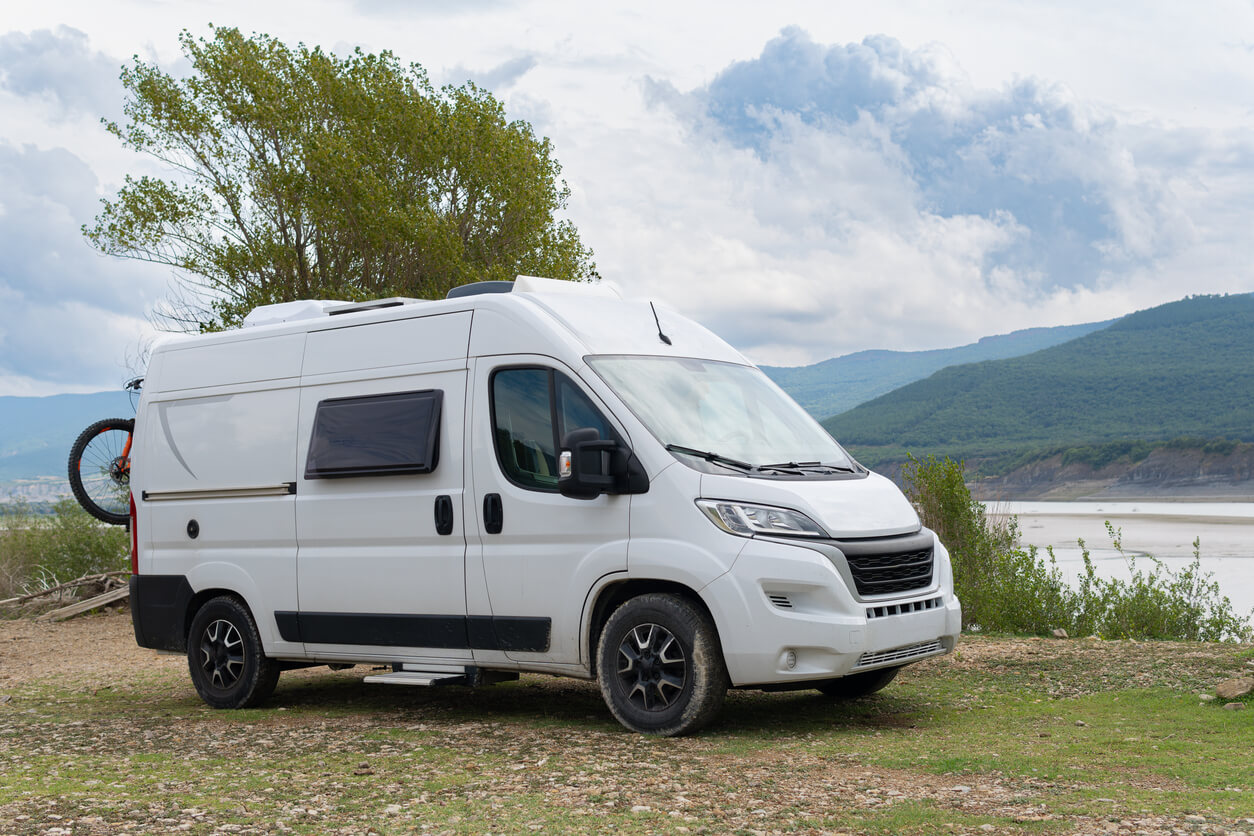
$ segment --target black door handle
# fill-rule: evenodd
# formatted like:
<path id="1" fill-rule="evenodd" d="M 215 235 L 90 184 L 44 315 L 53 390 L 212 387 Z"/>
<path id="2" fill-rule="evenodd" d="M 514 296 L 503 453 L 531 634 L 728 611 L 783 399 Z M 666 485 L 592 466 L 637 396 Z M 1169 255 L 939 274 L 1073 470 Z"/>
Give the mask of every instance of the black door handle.
<path id="1" fill-rule="evenodd" d="M 451 535 L 454 527 L 454 512 L 451 498 L 447 495 L 440 495 L 435 498 L 434 513 L 436 529 L 439 535 Z"/>
<path id="2" fill-rule="evenodd" d="M 503 524 L 503 508 L 500 495 L 496 493 L 484 495 L 483 506 L 484 527 L 488 534 L 500 534 Z"/>

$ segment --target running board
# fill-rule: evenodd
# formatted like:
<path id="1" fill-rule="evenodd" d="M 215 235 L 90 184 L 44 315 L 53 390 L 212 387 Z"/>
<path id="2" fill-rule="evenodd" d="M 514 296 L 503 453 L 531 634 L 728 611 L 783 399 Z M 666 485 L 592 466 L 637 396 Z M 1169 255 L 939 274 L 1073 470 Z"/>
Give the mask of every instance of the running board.
<path id="1" fill-rule="evenodd" d="M 510 671 L 487 670 L 472 666 L 458 667 L 438 665 L 432 665 L 427 669 L 419 669 L 415 666 L 403 665 L 400 670 L 366 676 L 363 682 L 370 683 L 428 686 L 437 686 L 460 685 L 475 687 L 519 679 L 519 673 Z"/>
<path id="2" fill-rule="evenodd" d="M 388 673 L 365 676 L 364 682 L 369 683 L 428 686 L 443 685 L 468 685 L 468 678 L 463 674 L 453 674 L 445 672 L 419 671 L 404 670 Z"/>

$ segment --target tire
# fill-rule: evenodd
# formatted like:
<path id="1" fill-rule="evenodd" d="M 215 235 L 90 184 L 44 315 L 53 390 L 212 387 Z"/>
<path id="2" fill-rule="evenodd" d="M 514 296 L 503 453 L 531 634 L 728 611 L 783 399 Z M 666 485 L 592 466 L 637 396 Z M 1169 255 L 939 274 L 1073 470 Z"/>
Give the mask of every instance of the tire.
<path id="1" fill-rule="evenodd" d="M 606 622 L 598 643 L 597 660 L 598 680 L 604 700 L 615 718 L 626 728 L 643 734 L 674 736 L 692 733 L 710 722 L 721 708 L 729 682 L 717 633 L 708 615 L 689 601 L 672 594 L 651 593 L 632 598 L 621 605 Z"/>
<path id="2" fill-rule="evenodd" d="M 276 661 L 265 656 L 255 622 L 246 607 L 237 598 L 221 596 L 206 602 L 197 612 L 192 621 L 187 644 L 189 670 L 193 684 L 203 701 L 213 708 L 226 709 L 247 708 L 258 704 L 273 694 L 281 669 Z"/>
<path id="3" fill-rule="evenodd" d="M 851 700 L 867 696 L 881 690 L 894 680 L 902 667 L 898 666 L 859 673 L 823 682 L 817 686 L 818 690 L 829 698 L 840 700 Z"/>
<path id="4" fill-rule="evenodd" d="M 81 433 L 72 445 L 67 465 L 69 483 L 74 497 L 87 512 L 101 521 L 115 525 L 125 525 L 129 518 L 130 464 L 129 447 L 134 427 L 134 419 L 110 418 L 92 424 Z"/>

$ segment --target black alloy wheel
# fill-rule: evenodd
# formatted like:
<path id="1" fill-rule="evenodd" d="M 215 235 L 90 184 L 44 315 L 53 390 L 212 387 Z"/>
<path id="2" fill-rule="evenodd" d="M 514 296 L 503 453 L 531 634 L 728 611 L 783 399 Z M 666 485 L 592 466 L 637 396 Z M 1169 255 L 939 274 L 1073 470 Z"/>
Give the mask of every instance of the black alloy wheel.
<path id="1" fill-rule="evenodd" d="M 627 600 L 608 619 L 600 635 L 597 653 L 598 682 L 608 707 L 623 726 L 637 732 L 672 737 L 696 731 L 712 720 L 721 707 L 729 682 L 716 630 L 708 614 L 696 603 L 676 594 L 650 593 Z"/>
<path id="2" fill-rule="evenodd" d="M 278 663 L 265 655 L 256 625 L 247 607 L 233 596 L 220 596 L 207 602 L 197 612 L 190 627 L 187 648 L 189 671 L 197 692 L 208 705 L 215 708 L 241 708 L 254 706 L 268 698 L 276 686 L 280 671 Z"/>

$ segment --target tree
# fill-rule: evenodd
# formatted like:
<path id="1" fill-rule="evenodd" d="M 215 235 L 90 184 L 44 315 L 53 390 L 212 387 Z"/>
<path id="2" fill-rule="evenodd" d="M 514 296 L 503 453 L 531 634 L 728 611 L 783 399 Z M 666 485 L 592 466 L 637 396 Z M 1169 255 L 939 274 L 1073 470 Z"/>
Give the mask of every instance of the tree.
<path id="1" fill-rule="evenodd" d="M 403 65 L 391 53 L 367 54 L 358 49 L 346 59 L 301 44 L 294 50 L 267 34 L 245 37 L 235 28 L 212 28 L 212 38 L 179 37 L 193 72 L 182 80 L 136 58 L 122 70 L 127 125 L 104 123 L 124 144 L 171 167 L 171 178 L 129 177 L 83 235 L 104 253 L 176 267 L 181 289 L 156 316 L 180 328 L 206 330 L 235 326 L 256 305 L 306 298 L 442 297 L 449 288 L 469 281 L 513 278 L 518 273 L 573 280 L 595 279 L 595 265 L 571 222 L 554 219 L 570 196 L 547 138 L 537 139 L 527 122 L 507 120 L 501 102 L 472 83 L 434 90 L 419 64 Z"/>

